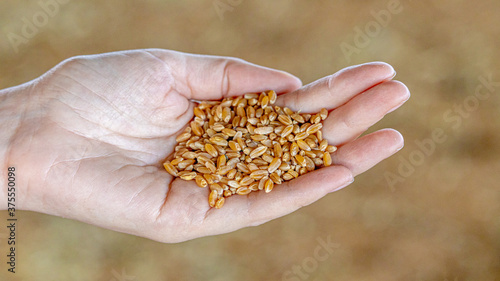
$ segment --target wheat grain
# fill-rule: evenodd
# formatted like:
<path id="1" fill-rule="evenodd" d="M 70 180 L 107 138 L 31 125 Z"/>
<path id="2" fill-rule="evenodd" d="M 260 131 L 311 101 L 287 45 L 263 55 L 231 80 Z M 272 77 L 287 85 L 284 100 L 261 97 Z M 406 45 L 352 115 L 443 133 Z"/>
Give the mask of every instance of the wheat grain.
<path id="1" fill-rule="evenodd" d="M 235 194 L 246 195 L 253 191 L 263 190 L 268 194 L 275 186 L 321 167 L 332 165 L 331 154 L 338 148 L 329 144 L 323 137 L 321 121 L 328 117 L 328 110 L 322 108 L 319 113 L 311 114 L 295 112 L 289 108 L 275 105 L 278 95 L 273 91 L 258 93 L 248 93 L 242 96 L 215 101 L 203 101 L 193 108 L 194 118 L 176 138 L 177 145 L 174 150 L 173 157 L 163 163 L 165 170 L 173 176 L 186 180 L 194 180 L 199 187 L 210 187 L 208 202 L 210 207 L 221 208 L 227 198 Z"/>
<path id="2" fill-rule="evenodd" d="M 274 183 L 271 179 L 267 179 L 265 183 L 264 188 L 265 192 L 267 193 L 271 192 L 274 187 Z"/>
<path id="3" fill-rule="evenodd" d="M 325 152 L 323 156 L 323 162 L 325 166 L 329 166 L 333 163 L 332 162 L 331 156 L 329 152 Z"/>

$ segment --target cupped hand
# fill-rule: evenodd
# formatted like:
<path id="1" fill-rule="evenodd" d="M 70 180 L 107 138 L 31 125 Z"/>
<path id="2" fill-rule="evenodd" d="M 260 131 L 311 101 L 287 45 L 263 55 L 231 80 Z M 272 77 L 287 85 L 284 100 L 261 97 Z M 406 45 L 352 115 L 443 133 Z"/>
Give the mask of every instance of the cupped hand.
<path id="1" fill-rule="evenodd" d="M 394 77 L 394 68 L 384 63 L 371 63 L 351 67 L 302 87 L 299 79 L 287 73 L 259 66 L 235 58 L 194 55 L 164 50 L 152 49 L 121 52 L 72 58 L 63 62 L 41 77 L 31 82 L 28 100 L 21 124 L 12 139 L 14 143 L 10 155 L 10 161 L 16 164 L 24 186 L 21 208 L 78 220 L 112 230 L 133 234 L 164 242 L 177 242 L 199 237 L 229 232 L 247 226 L 254 226 L 287 214 L 351 183 L 354 176 L 365 171 L 403 147 L 403 139 L 397 131 L 386 129 L 358 138 L 362 133 L 388 113 L 403 104 L 409 97 L 409 91 L 402 83 L 390 80 Z M 231 196 L 221 209 L 210 208 L 207 201 L 209 189 L 197 187 L 194 181 L 186 181 L 172 177 L 162 167 L 163 160 L 174 151 L 176 137 L 193 117 L 193 100 L 217 100 L 250 92 L 259 92 L 271 89 L 281 94 L 276 104 L 304 112 L 317 112 L 324 107 L 331 111 L 328 119 L 324 121 L 323 134 L 328 141 L 339 148 L 332 156 L 334 165 L 317 170 L 276 187 L 271 193 L 255 192 L 245 196 Z"/>

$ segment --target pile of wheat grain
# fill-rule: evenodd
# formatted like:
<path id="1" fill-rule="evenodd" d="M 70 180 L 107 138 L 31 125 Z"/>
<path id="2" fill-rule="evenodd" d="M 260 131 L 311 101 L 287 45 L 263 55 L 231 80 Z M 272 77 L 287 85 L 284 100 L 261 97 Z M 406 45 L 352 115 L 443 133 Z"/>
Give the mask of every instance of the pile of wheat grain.
<path id="1" fill-rule="evenodd" d="M 319 167 L 332 165 L 331 154 L 337 147 L 329 145 L 322 135 L 322 121 L 327 118 L 328 112 L 325 108 L 316 114 L 297 113 L 285 107 L 273 106 L 278 96 L 273 90 L 259 94 L 254 93 L 232 98 L 226 98 L 221 101 L 203 101 L 194 108 L 194 119 L 176 139 L 178 143 L 172 159 L 163 163 L 167 172 L 184 180 L 194 180 L 198 186 L 204 188 L 208 186 L 210 190 L 208 202 L 211 207 L 220 208 L 231 194 L 246 195 L 253 191 L 263 190 L 267 193 L 271 191 L 275 185 L 298 177 Z"/>

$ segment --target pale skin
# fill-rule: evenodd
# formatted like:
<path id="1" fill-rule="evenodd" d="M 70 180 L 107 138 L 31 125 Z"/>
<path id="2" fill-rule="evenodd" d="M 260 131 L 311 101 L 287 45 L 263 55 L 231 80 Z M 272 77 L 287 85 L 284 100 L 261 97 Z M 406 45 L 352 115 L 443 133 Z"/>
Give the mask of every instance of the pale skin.
<path id="1" fill-rule="evenodd" d="M 39 78 L 22 85 L 0 91 L 0 159 L 1 177 L 0 208 L 7 209 L 7 168 L 16 168 L 16 208 L 49 214 L 77 220 L 109 229 L 170 243 L 229 232 L 245 227 L 258 225 L 290 213 L 350 184 L 356 176 L 403 148 L 403 138 L 396 130 L 386 129 L 358 137 L 388 113 L 402 105 L 411 96 L 405 85 L 392 79 L 396 73 L 390 65 L 378 62 L 349 67 L 303 87 L 299 79 L 287 73 L 259 66 L 235 58 L 194 55 L 165 50 L 151 49 L 78 57 L 63 62 Z M 210 208 L 207 201 L 208 188 L 198 188 L 194 182 L 174 178 L 162 169 L 162 161 L 175 150 L 175 138 L 192 118 L 193 100 L 212 100 L 271 89 L 279 93 L 277 104 L 297 111 L 315 113 L 325 106 L 331 113 L 324 122 L 323 134 L 330 144 L 340 147 L 332 156 L 334 165 L 317 170 L 275 187 L 271 193 L 255 192 L 245 196 L 231 196 L 221 209 Z"/>

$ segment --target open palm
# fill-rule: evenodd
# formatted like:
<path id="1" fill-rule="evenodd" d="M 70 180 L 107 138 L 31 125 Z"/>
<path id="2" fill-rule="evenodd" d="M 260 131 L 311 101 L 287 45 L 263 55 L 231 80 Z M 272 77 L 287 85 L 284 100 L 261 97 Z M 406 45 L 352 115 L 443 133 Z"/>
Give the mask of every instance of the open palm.
<path id="1" fill-rule="evenodd" d="M 408 99 L 409 93 L 403 84 L 391 80 L 395 73 L 391 66 L 383 63 L 372 63 L 348 68 L 303 87 L 298 79 L 286 73 L 258 66 L 233 58 L 193 55 L 157 49 L 131 51 L 72 58 L 62 63 L 32 83 L 27 111 L 23 116 L 23 122 L 15 136 L 15 149 L 11 154 L 12 159 L 22 159 L 20 168 L 30 172 L 27 180 L 23 208 L 74 219 L 114 230 L 141 236 L 164 242 L 175 242 L 232 231 L 243 227 L 257 225 L 287 214 L 320 198 L 352 182 L 354 176 L 366 170 L 395 152 L 404 145 L 400 134 L 392 130 L 383 130 L 358 138 L 365 130 Z M 212 100 L 271 89 L 281 93 L 276 104 L 304 112 L 317 112 L 324 106 L 332 112 L 324 122 L 323 135 L 332 144 L 340 147 L 332 156 L 334 165 L 314 171 L 276 187 L 271 193 L 255 192 L 245 196 L 231 196 L 222 209 L 211 209 L 207 203 L 208 189 L 198 188 L 194 182 L 175 179 L 163 170 L 162 161 L 174 151 L 176 137 L 193 117 L 193 100 Z"/>

